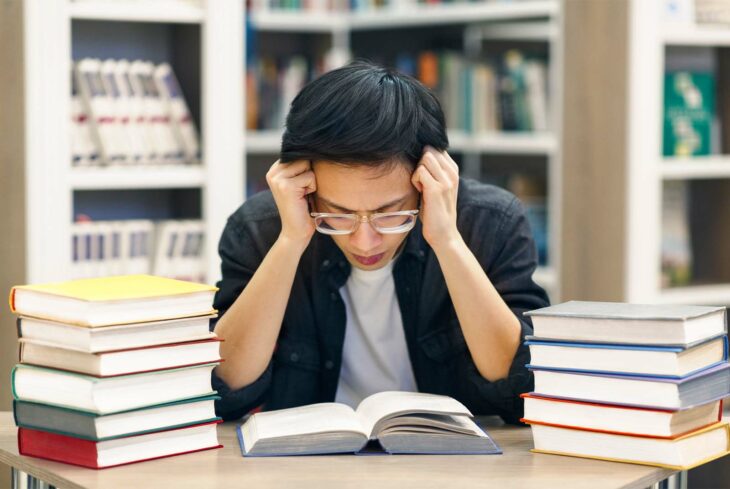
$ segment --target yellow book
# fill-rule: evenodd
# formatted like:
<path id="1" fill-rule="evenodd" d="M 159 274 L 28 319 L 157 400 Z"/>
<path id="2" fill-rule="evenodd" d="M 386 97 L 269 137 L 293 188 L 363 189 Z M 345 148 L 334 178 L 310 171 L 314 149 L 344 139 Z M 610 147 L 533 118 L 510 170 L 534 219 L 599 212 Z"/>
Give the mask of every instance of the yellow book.
<path id="1" fill-rule="evenodd" d="M 535 424 L 531 424 L 535 448 L 532 452 L 596 459 L 616 462 L 655 466 L 676 470 L 687 470 L 724 456 L 730 453 L 730 427 L 727 422 L 719 422 L 673 439 L 669 439 L 608 433 Z"/>
<path id="2" fill-rule="evenodd" d="M 90 327 L 136 323 L 206 315 L 217 312 L 212 308 L 213 297 L 218 288 L 208 285 L 146 275 L 129 275 L 112 277 L 72 280 L 64 282 L 33 285 L 16 286 L 11 289 L 9 300 L 11 310 L 20 315 Z"/>

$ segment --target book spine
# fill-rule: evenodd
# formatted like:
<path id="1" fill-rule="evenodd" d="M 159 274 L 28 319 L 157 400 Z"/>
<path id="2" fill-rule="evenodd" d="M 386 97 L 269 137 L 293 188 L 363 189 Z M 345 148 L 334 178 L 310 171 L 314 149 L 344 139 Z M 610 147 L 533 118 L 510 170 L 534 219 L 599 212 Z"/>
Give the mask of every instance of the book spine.
<path id="1" fill-rule="evenodd" d="M 94 442 L 46 432 L 28 429 L 20 427 L 18 431 L 18 448 L 20 454 L 26 455 L 97 469 L 99 468 L 97 458 L 97 444 Z"/>

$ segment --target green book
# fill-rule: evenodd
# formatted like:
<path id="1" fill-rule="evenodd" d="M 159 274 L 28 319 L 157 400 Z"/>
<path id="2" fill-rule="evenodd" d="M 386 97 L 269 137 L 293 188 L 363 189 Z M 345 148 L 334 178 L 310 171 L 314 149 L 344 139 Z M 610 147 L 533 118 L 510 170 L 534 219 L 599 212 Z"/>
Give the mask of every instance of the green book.
<path id="1" fill-rule="evenodd" d="M 94 441 L 101 441 L 185 427 L 219 420 L 214 411 L 214 402 L 221 398 L 217 396 L 205 396 L 196 398 L 161 404 L 140 409 L 136 409 L 105 415 L 101 415 L 42 403 L 14 400 L 13 410 L 16 426 L 43 431 Z"/>
<path id="2" fill-rule="evenodd" d="M 713 75 L 707 72 L 698 72 L 678 71 L 665 74 L 664 95 L 663 156 L 686 156 L 707 155 L 711 153 L 712 124 L 715 111 L 715 81 Z"/>

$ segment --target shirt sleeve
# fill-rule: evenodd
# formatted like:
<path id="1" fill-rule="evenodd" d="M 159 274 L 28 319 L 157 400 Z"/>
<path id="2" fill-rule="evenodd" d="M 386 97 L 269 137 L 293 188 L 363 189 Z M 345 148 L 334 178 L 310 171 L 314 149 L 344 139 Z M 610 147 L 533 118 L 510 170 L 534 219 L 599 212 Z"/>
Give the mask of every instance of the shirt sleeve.
<path id="1" fill-rule="evenodd" d="M 509 423 L 518 423 L 524 412 L 524 403 L 519 394 L 531 391 L 534 387 L 533 374 L 524 366 L 530 362 L 529 348 L 524 343 L 525 336 L 533 333 L 530 317 L 523 316 L 524 312 L 549 305 L 549 300 L 544 290 L 533 281 L 532 276 L 537 266 L 537 252 L 530 228 L 522 206 L 517 198 L 513 198 L 503 214 L 494 237 L 494 242 L 485 264 L 484 257 L 476 256 L 485 269 L 488 277 L 504 301 L 518 319 L 521 327 L 520 342 L 507 377 L 491 383 L 479 373 L 467 349 L 463 375 L 460 384 L 462 391 L 461 395 L 467 402 L 467 406 L 476 414 L 497 414 Z M 488 222 L 483 222 L 477 227 L 482 229 Z"/>
<path id="2" fill-rule="evenodd" d="M 229 218 L 220 240 L 218 249 L 221 260 L 222 279 L 217 283 L 218 289 L 214 299 L 214 308 L 218 310 L 218 318 L 222 317 L 235 301 L 251 279 L 263 258 L 260 248 L 252 237 L 252 233 L 239 223 L 234 214 Z M 238 419 L 263 402 L 270 388 L 272 373 L 272 362 L 270 361 L 265 371 L 252 383 L 239 389 L 233 390 L 219 377 L 214 368 L 211 380 L 213 389 L 217 391 L 221 399 L 215 403 L 216 414 L 226 420 Z M 217 318 L 210 321 L 210 331 L 214 330 Z"/>

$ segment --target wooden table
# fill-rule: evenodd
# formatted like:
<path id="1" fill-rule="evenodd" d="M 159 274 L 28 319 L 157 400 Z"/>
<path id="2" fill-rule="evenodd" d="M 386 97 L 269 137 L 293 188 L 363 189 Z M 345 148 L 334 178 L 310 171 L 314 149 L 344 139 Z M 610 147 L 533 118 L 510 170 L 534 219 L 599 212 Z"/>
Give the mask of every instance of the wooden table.
<path id="1" fill-rule="evenodd" d="M 242 458 L 235 434 L 235 422 L 218 425 L 219 440 L 225 448 L 101 470 L 87 469 L 20 455 L 17 450 L 16 431 L 11 412 L 0 412 L 0 462 L 12 467 L 14 476 L 22 478 L 20 487 L 25 487 L 25 477 L 31 479 L 30 487 L 91 488 L 159 487 L 200 489 L 240 487 L 251 488 L 336 488 L 365 487 L 375 489 L 398 488 L 511 488 L 559 489 L 584 488 L 644 488 L 652 486 L 677 487 L 681 484 L 676 472 L 665 469 L 560 456 L 531 453 L 532 441 L 529 428 L 505 426 L 495 419 L 485 417 L 480 420 L 504 451 L 504 455 L 472 456 L 356 456 L 350 455 L 256 458 Z"/>

